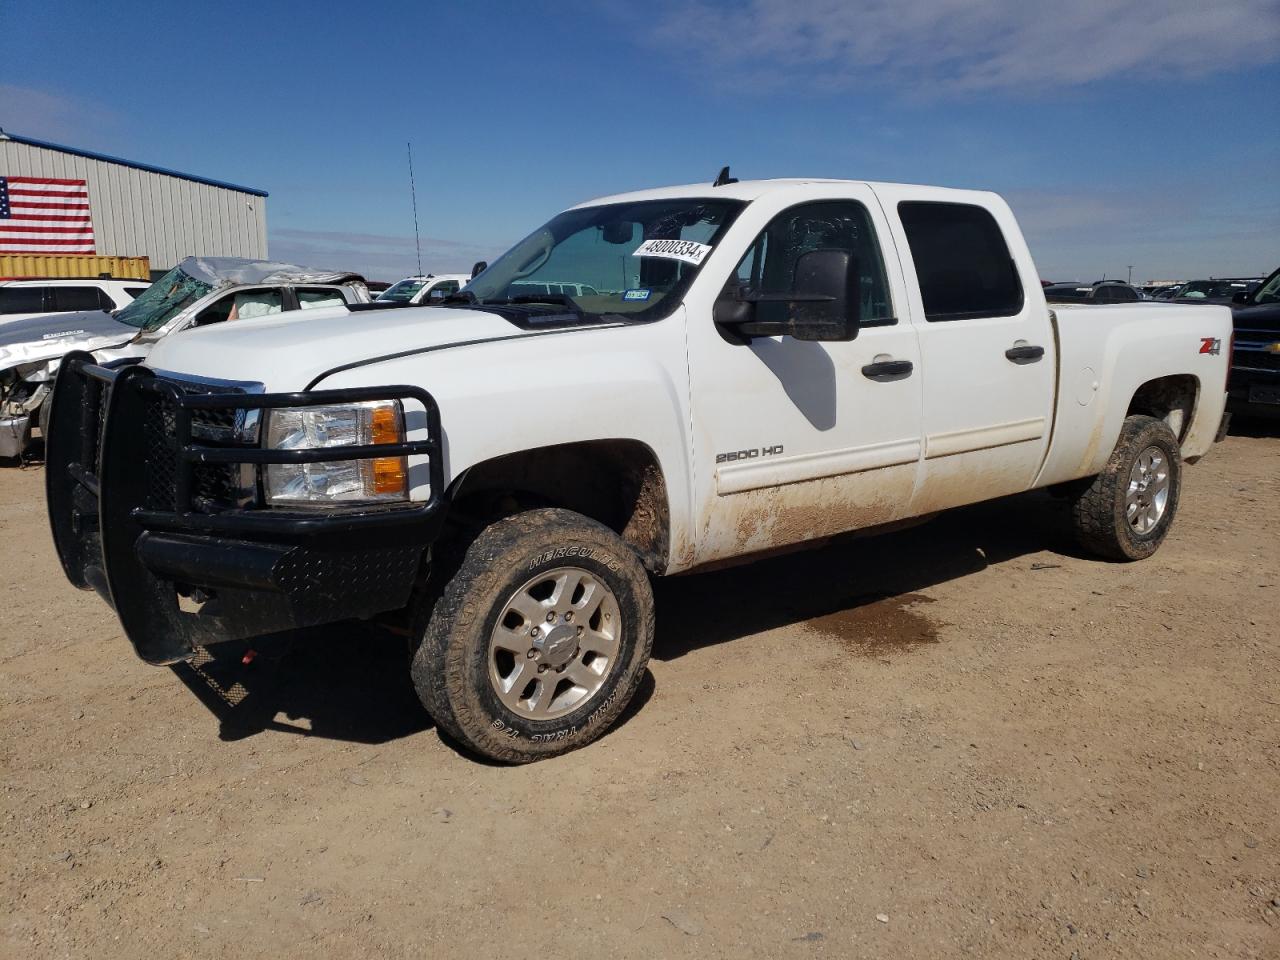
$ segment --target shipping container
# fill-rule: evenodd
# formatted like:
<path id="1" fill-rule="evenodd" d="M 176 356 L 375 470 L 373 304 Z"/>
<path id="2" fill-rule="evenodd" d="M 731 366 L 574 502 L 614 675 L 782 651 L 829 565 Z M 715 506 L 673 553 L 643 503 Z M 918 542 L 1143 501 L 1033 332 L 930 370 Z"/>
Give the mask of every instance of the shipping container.
<path id="1" fill-rule="evenodd" d="M 113 278 L 151 280 L 150 262 L 148 257 L 122 257 L 68 254 L 58 255 L 36 255 L 0 254 L 0 280 L 26 278 L 98 278 L 105 274 Z"/>

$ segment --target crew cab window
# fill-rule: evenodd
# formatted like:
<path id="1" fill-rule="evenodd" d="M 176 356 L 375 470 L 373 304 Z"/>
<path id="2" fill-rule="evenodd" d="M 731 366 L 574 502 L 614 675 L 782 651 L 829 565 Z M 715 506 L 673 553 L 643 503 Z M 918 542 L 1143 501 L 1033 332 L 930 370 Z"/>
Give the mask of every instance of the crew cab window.
<path id="1" fill-rule="evenodd" d="M 821 249 L 839 249 L 852 253 L 859 265 L 861 296 L 861 324 L 865 326 L 890 325 L 895 323 L 883 261 L 875 231 L 865 207 L 855 201 L 821 201 L 793 207 L 776 216 L 756 239 L 737 266 L 738 283 L 757 293 L 786 293 L 793 290 L 796 262 L 803 254 Z M 791 305 L 780 301 L 764 301 L 756 304 L 757 316 L 763 322 L 785 322 Z"/>
<path id="2" fill-rule="evenodd" d="M 114 303 L 97 287 L 58 287 L 50 289 L 53 296 L 52 310 L 57 312 L 86 311 L 104 309 L 114 309 Z"/>
<path id="3" fill-rule="evenodd" d="M 329 288 L 315 288 L 311 289 L 298 289 L 296 292 L 300 308 L 305 310 L 319 308 L 345 305 L 346 301 L 339 290 Z"/>
<path id="4" fill-rule="evenodd" d="M 36 287 L 9 287 L 0 289 L 0 314 L 35 313 L 44 312 L 43 299 L 44 288 Z"/>
<path id="5" fill-rule="evenodd" d="M 898 208 L 914 262 L 927 321 L 933 322 L 1017 315 L 1022 310 L 1024 296 L 1019 277 L 1001 230 L 989 211 L 979 206 L 964 204 L 908 201 L 899 203 Z"/>
<path id="6" fill-rule="evenodd" d="M 228 294 L 200 312 L 195 319 L 195 326 L 204 326 L 229 320 L 246 319 L 280 313 L 283 309 L 283 292 L 279 289 L 252 289 Z"/>
<path id="7" fill-rule="evenodd" d="M 148 288 L 144 286 L 129 286 L 124 288 L 124 291 L 131 300 L 136 298 L 137 296 L 145 291 Z"/>

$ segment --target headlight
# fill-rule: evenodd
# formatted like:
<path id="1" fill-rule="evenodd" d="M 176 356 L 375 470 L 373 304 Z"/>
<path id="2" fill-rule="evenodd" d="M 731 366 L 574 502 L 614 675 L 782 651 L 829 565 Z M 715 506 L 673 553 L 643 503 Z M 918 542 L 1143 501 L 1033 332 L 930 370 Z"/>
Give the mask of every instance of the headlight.
<path id="1" fill-rule="evenodd" d="M 317 504 L 338 501 L 358 501 L 381 502 L 406 500 L 408 496 L 407 465 L 404 457 L 386 457 L 377 459 L 334 461 L 299 464 L 271 464 L 266 467 L 265 484 L 267 501 L 274 504 Z M 401 443 L 404 439 L 403 417 L 399 401 L 371 401 L 348 404 L 274 409 L 269 413 L 266 442 L 268 448 L 291 450 Z"/>

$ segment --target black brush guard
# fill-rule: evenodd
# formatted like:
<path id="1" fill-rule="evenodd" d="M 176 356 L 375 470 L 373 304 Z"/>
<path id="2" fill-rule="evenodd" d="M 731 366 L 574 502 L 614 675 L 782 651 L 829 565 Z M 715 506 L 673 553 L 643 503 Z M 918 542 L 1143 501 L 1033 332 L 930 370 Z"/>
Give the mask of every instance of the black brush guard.
<path id="1" fill-rule="evenodd" d="M 386 612 L 406 606 L 426 550 L 444 521 L 439 408 L 426 390 L 405 386 L 268 394 L 226 392 L 163 378 L 142 366 L 105 369 L 88 353 L 75 352 L 63 359 L 54 392 L 46 450 L 47 506 L 55 545 L 68 580 L 80 589 L 95 589 L 115 610 L 139 657 L 156 665 L 184 661 L 209 644 Z M 425 412 L 428 439 L 403 443 L 296 450 L 265 449 L 256 442 L 209 442 L 192 436 L 194 423 L 207 435 L 211 424 L 230 436 L 236 417 L 276 408 L 392 399 L 418 401 Z M 427 455 L 430 496 L 426 501 L 390 507 L 335 507 L 322 511 L 292 511 L 261 507 L 262 465 Z M 251 490 L 247 493 L 238 479 L 248 476 Z"/>

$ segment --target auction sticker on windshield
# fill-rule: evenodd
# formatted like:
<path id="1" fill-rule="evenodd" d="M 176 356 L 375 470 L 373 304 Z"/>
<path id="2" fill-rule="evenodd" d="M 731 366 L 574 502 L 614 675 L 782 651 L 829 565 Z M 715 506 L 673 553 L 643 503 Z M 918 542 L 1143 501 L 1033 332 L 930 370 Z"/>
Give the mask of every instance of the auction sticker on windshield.
<path id="1" fill-rule="evenodd" d="M 713 247 L 708 245 L 692 241 L 654 239 L 645 241 L 633 252 L 633 256 L 673 259 L 699 266 Z"/>

